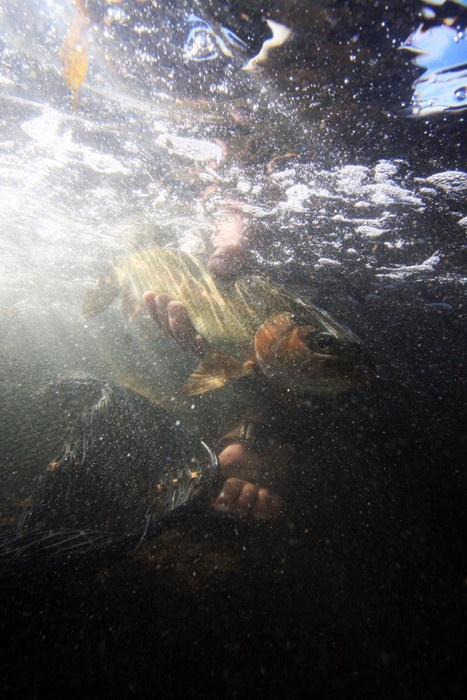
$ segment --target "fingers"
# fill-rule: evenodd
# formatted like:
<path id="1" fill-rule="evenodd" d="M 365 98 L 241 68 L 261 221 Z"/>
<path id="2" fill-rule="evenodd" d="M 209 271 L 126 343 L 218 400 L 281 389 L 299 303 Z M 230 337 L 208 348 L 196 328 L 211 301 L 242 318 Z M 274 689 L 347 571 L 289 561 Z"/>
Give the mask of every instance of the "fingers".
<path id="1" fill-rule="evenodd" d="M 274 517 L 280 513 L 283 504 L 283 500 L 281 496 L 267 488 L 260 487 L 256 501 L 252 510 L 252 515 L 258 519 L 266 519 Z"/>
<path id="2" fill-rule="evenodd" d="M 156 294 L 153 292 L 145 292 L 143 295 L 143 301 L 151 317 L 158 325 L 164 334 L 178 342 L 183 349 L 191 351 L 201 355 L 207 351 L 207 343 L 197 332 L 192 323 L 185 307 L 182 303 L 174 300 L 168 294 Z"/>
<path id="3" fill-rule="evenodd" d="M 235 442 L 226 446 L 219 454 L 219 462 L 222 474 L 225 478 L 221 492 L 215 500 L 213 506 L 215 510 L 240 517 L 251 516 L 258 519 L 272 518 L 279 514 L 283 505 L 283 498 L 274 490 L 277 486 L 282 490 L 286 485 L 281 473 L 287 468 L 287 458 L 281 451 L 277 444 L 270 448 L 253 449 L 240 442 Z M 259 483 L 266 483 L 270 486 L 263 486 Z"/>
<path id="4" fill-rule="evenodd" d="M 143 293 L 143 301 L 149 314 L 154 321 L 162 328 L 161 323 L 159 317 L 158 306 L 156 302 L 156 299 L 164 296 L 168 298 L 168 295 L 157 295 L 156 293 L 149 291 Z"/>
<path id="5" fill-rule="evenodd" d="M 170 326 L 168 317 L 167 308 L 171 298 L 166 294 L 156 294 L 153 292 L 145 292 L 143 295 L 143 301 L 151 317 L 157 324 L 164 333 L 170 337 L 173 337 Z"/>
<path id="6" fill-rule="evenodd" d="M 180 301 L 170 300 L 164 307 L 168 326 L 170 330 L 169 333 L 178 343 L 184 347 L 189 348 L 195 344 L 197 334 L 196 330 L 192 324 L 185 306 Z"/>
<path id="7" fill-rule="evenodd" d="M 281 497 L 271 489 L 254 484 L 235 477 L 230 477 L 224 483 L 221 492 L 215 500 L 213 506 L 218 512 L 227 513 L 240 517 L 245 517 L 250 515 L 258 519 L 265 519 L 274 517 L 279 514 L 282 507 L 283 502 Z"/>

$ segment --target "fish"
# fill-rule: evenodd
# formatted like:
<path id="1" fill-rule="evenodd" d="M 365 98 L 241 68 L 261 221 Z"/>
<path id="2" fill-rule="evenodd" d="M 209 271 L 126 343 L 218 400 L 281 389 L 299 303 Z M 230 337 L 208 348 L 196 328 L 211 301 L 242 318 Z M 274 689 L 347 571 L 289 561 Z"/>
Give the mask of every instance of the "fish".
<path id="1" fill-rule="evenodd" d="M 41 455 L 41 466 L 31 481 L 30 496 L 19 514 L 15 532 L 0 535 L 0 575 L 24 565 L 96 558 L 113 555 L 133 554 L 146 538 L 154 536 L 183 513 L 206 507 L 218 475 L 217 456 L 207 445 L 165 410 L 117 383 L 84 375 L 54 379 L 25 396 L 24 412 L 28 415 L 36 433 L 35 458 Z M 27 442 L 14 440 L 13 425 L 26 423 L 18 402 L 10 409 L 11 427 L 4 435 L 3 452 L 10 452 L 11 461 L 22 466 L 22 460 L 28 458 Z M 40 441 L 45 449 L 36 449 Z M 55 452 L 58 441 L 62 446 Z M 49 443 L 49 455 L 45 460 Z"/>
<path id="2" fill-rule="evenodd" d="M 187 395 L 194 396 L 223 387 L 236 380 L 250 375 L 268 381 L 278 394 L 334 394 L 367 384 L 373 375 L 374 366 L 362 343 L 353 332 L 338 323 L 325 311 L 314 305 L 304 303 L 284 288 L 259 275 L 242 276 L 237 279 L 218 279 L 212 276 L 199 258 L 180 250 L 156 247 L 138 252 L 117 266 L 87 292 L 83 301 L 82 312 L 85 319 L 96 317 L 105 311 L 116 297 L 120 296 L 123 316 L 128 324 L 143 307 L 143 294 L 147 291 L 166 294 L 184 304 L 194 327 L 209 345 L 209 351 L 189 378 L 184 388 Z"/>

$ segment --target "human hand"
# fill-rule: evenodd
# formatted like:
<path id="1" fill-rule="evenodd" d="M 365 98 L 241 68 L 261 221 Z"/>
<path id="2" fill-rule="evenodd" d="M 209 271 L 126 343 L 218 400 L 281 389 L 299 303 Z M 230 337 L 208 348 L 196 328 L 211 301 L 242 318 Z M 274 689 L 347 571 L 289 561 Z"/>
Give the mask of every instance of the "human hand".
<path id="1" fill-rule="evenodd" d="M 220 209 L 215 221 L 216 231 L 212 239 L 212 243 L 215 248 L 209 259 L 207 266 L 209 272 L 218 277 L 234 277 L 244 270 L 248 265 L 250 255 L 248 249 L 251 236 L 247 231 L 241 207 L 229 206 Z"/>
<path id="2" fill-rule="evenodd" d="M 280 513 L 283 503 L 282 497 L 271 488 L 233 475 L 238 474 L 244 476 L 248 473 L 252 474 L 256 471 L 260 478 L 265 466 L 264 461 L 265 456 L 241 443 L 234 443 L 226 447 L 219 456 L 219 462 L 221 471 L 224 475 L 233 474 L 224 480 L 220 493 L 214 498 L 213 508 L 218 512 L 240 517 L 250 516 L 256 519 L 271 519 Z"/>
<path id="3" fill-rule="evenodd" d="M 207 352 L 208 345 L 204 338 L 197 332 L 190 319 L 186 308 L 181 302 L 174 300 L 167 294 L 157 294 L 151 291 L 143 293 L 143 301 L 149 314 L 165 335 L 173 339 L 184 349 L 195 353 L 202 356 Z"/>

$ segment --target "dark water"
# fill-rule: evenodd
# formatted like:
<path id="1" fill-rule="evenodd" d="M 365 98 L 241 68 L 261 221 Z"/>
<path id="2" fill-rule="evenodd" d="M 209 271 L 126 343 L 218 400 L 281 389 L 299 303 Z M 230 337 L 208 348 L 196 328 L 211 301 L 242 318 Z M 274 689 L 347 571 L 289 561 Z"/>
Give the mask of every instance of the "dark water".
<path id="1" fill-rule="evenodd" d="M 463 629 L 465 496 L 464 461 L 465 248 L 467 173 L 465 116 L 440 113 L 427 119 L 407 119 L 401 115 L 420 71 L 398 47 L 420 23 L 420 2 L 196 3 L 121 3 L 111 12 L 127 11 L 127 19 L 109 22 L 106 2 L 89 2 L 93 24 L 89 71 L 74 114 L 57 55 L 72 14 L 70 3 L 35 1 L 0 6 L 1 78 L 0 163 L 2 410 L 1 531 L 11 533 L 35 478 L 58 452 L 65 429 L 53 413 L 46 431 L 32 409 L 40 386 L 61 375 L 90 375 L 147 390 L 212 445 L 253 400 L 247 386 L 186 402 L 179 387 L 197 362 L 179 352 L 142 317 L 126 328 L 117 307 L 90 323 L 81 319 L 82 294 L 104 270 L 139 246 L 168 244 L 209 253 L 214 214 L 226 203 L 240 203 L 252 230 L 255 267 L 313 300 L 358 334 L 378 364 L 378 379 L 364 390 L 330 398 L 313 398 L 296 413 L 274 409 L 277 432 L 295 448 L 295 459 L 283 514 L 271 522 L 239 521 L 197 509 L 146 543 L 135 557 L 77 566 L 73 562 L 18 572 L 2 583 L 2 692 L 11 696 L 187 697 L 361 697 L 368 698 L 459 697 L 464 694 Z M 191 64 L 183 59 L 187 11 L 235 31 L 248 45 L 224 60 Z M 249 76 L 240 70 L 268 34 L 265 16 L 293 27 L 293 39 L 273 55 L 262 73 Z M 218 156 L 186 156 L 184 139 L 195 139 Z M 461 3 L 448 3 L 444 11 L 462 15 Z M 267 399 L 253 390 L 261 409 Z"/>

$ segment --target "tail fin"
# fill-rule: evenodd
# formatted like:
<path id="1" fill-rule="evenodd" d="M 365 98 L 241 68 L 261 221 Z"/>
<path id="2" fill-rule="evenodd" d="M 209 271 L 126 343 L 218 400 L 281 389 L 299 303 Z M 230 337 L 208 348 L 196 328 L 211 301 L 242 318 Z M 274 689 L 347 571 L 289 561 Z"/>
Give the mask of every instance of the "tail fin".
<path id="1" fill-rule="evenodd" d="M 10 572 L 17 571 L 19 566 L 53 565 L 57 563 L 84 560 L 89 561 L 93 558 L 102 561 L 102 557 L 110 558 L 114 555 L 119 556 L 133 554 L 145 538 L 147 525 L 131 533 L 115 533 L 92 530 L 65 529 L 61 530 L 33 530 L 20 535 L 6 535 L 0 538 L 0 578 Z"/>

